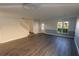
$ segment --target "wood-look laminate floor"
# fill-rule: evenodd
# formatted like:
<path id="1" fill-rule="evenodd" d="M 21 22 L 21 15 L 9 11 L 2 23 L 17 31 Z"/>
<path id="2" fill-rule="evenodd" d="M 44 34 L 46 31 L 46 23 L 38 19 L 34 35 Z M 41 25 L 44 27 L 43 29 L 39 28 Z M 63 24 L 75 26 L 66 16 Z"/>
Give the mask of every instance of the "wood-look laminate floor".
<path id="1" fill-rule="evenodd" d="M 5 43 L 1 44 L 0 45 L 0 56 L 75 56 L 73 55 L 77 56 L 78 55 L 76 47 L 74 41 L 74 39 L 62 37 L 55 36 L 41 33 L 39 34 L 37 34 L 31 35 L 25 38 L 20 39 Z"/>

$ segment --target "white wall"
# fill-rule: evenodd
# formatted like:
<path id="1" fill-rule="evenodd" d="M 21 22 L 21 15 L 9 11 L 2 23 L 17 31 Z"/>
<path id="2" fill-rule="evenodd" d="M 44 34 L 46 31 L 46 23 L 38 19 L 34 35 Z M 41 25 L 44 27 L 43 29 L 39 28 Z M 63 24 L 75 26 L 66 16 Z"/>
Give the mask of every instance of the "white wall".
<path id="1" fill-rule="evenodd" d="M 78 52 L 79 54 L 79 18 L 78 16 L 76 23 L 75 35 L 75 40 L 74 38 L 75 41 Z"/>
<path id="2" fill-rule="evenodd" d="M 0 23 L 0 34 L 1 34 L 1 39 L 0 39 L 0 43 L 7 42 L 7 41 L 15 40 L 16 39 L 22 38 L 26 36 L 29 34 L 27 29 L 24 29 L 23 27 L 20 26 L 19 21 L 18 21 L 19 19 L 17 20 L 17 19 L 1 19 L 0 22 L 2 22 L 2 24 Z M 17 20 L 17 21 L 16 20 Z"/>
<path id="3" fill-rule="evenodd" d="M 76 21 L 76 17 L 68 17 L 61 20 L 65 21 L 69 21 L 69 31 L 74 31 L 75 32 Z"/>
<path id="4" fill-rule="evenodd" d="M 57 22 L 61 20 L 60 19 L 63 21 L 69 21 L 69 31 L 75 31 L 75 27 L 76 19 L 72 17 L 70 18 L 63 18 L 65 19 L 61 18 L 49 19 L 45 19 L 41 20 L 41 23 L 45 23 L 45 29 L 48 30 L 56 30 L 57 28 Z"/>
<path id="5" fill-rule="evenodd" d="M 0 43 L 1 43 L 13 40 L 20 38 L 22 38 L 28 35 L 29 33 L 29 31 L 33 31 L 35 33 L 39 33 L 40 31 L 41 26 L 40 28 L 41 23 L 44 23 L 45 25 L 45 29 L 48 30 L 56 30 L 57 26 L 56 27 L 58 19 L 54 19 L 50 18 L 52 19 L 48 18 L 49 19 L 45 18 L 47 19 L 41 19 L 39 16 L 39 19 L 36 19 L 39 21 L 33 20 L 33 18 L 28 19 L 27 16 L 25 20 L 27 21 L 25 21 L 21 19 L 24 15 L 25 16 L 22 12 L 17 14 L 16 15 L 16 11 L 15 13 L 13 12 L 8 12 L 10 11 L 6 12 L 5 10 L 3 11 L 0 10 Z M 70 21 L 70 26 L 71 26 L 69 30 L 72 31 L 74 31 L 75 25 L 75 21 L 72 17 L 72 19 L 70 19 L 69 23 Z M 23 23 L 25 27 L 21 26 L 22 25 L 21 22 L 22 21 L 26 22 L 24 23 Z M 28 21 L 29 20 L 31 21 Z"/>
<path id="6" fill-rule="evenodd" d="M 39 20 L 36 20 L 30 17 L 26 17 L 26 18 L 20 21 L 20 25 L 24 28 L 28 30 L 30 33 L 30 31 L 35 33 L 39 33 L 40 27 L 40 25 Z"/>
<path id="7" fill-rule="evenodd" d="M 40 31 L 40 23 L 38 21 L 34 20 L 33 23 L 33 32 L 35 33 L 39 33 Z"/>
<path id="8" fill-rule="evenodd" d="M 57 20 L 56 19 L 52 20 L 53 19 L 49 19 L 45 21 L 45 29 L 48 30 L 56 30 L 57 26 Z"/>
<path id="9" fill-rule="evenodd" d="M 33 20 L 33 18 L 26 17 L 25 19 L 21 19 L 17 18 L 13 17 L 15 18 L 9 18 L 3 17 L 5 18 L 1 17 L 0 20 L 0 43 L 2 43 L 14 40 L 18 39 L 23 38 L 29 35 L 29 31 L 36 33 L 39 33 L 39 28 L 40 30 L 39 23 L 39 22 L 35 20 Z"/>
<path id="10" fill-rule="evenodd" d="M 18 17 L 20 17 L 18 14 L 14 15 L 11 13 L 4 12 L 0 12 L 0 43 L 8 42 L 9 41 L 14 40 L 25 37 L 29 34 L 28 30 L 22 27 L 19 22 L 23 19 L 19 19 Z"/>

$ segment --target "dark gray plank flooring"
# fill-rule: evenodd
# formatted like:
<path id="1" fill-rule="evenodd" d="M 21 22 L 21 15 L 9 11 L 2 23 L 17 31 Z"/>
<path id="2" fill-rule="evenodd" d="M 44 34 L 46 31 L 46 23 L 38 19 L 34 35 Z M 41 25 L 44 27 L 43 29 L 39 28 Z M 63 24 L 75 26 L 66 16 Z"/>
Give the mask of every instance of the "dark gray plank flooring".
<path id="1" fill-rule="evenodd" d="M 19 39 L 9 42 L 1 44 L 0 45 L 0 56 L 77 56 L 78 55 L 76 47 L 74 41 L 74 39 L 63 37 L 51 35 L 40 33 L 38 34 L 28 35 L 30 36 L 26 37 L 21 39 Z"/>

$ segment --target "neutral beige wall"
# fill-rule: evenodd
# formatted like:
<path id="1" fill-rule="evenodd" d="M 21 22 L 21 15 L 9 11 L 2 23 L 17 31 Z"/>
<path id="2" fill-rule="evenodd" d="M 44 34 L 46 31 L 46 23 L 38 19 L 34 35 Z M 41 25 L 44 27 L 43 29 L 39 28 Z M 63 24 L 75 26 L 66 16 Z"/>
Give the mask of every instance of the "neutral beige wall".
<path id="1" fill-rule="evenodd" d="M 24 28 L 30 31 L 35 33 L 39 33 L 40 26 L 38 25 L 40 25 L 39 22 L 40 21 L 35 20 L 32 18 L 30 18 L 26 17 L 26 18 L 20 21 L 20 25 Z"/>
<path id="2" fill-rule="evenodd" d="M 28 30 L 23 28 L 24 27 L 20 26 L 19 22 L 16 18 L 15 20 L 13 19 L 3 19 L 1 20 L 0 21 L 1 22 L 3 23 L 1 24 L 0 25 L 1 25 L 0 30 L 0 36 L 1 34 L 0 43 L 1 43 L 13 40 L 25 37 L 29 34 Z M 16 22 L 16 20 L 17 20 L 17 21 Z"/>
<path id="3" fill-rule="evenodd" d="M 25 21 L 23 23 L 28 27 L 26 27 L 29 31 L 33 32 L 33 19 L 31 18 L 26 18 L 22 21 Z"/>
<path id="4" fill-rule="evenodd" d="M 29 30 L 24 28 L 20 25 L 20 21 L 22 20 L 20 16 L 22 15 L 10 13 L 5 12 L 1 12 L 0 10 L 0 43 L 2 43 L 14 40 L 25 37 L 29 34 Z"/>

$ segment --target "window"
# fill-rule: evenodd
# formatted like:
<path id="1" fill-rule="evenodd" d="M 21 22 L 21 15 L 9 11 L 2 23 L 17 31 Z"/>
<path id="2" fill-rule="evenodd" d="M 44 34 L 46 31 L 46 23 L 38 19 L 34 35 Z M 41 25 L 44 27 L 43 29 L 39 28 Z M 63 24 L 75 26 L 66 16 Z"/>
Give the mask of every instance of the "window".
<path id="1" fill-rule="evenodd" d="M 62 22 L 58 22 L 57 25 L 57 27 L 58 33 L 62 32 Z"/>
<path id="2" fill-rule="evenodd" d="M 63 21 L 65 22 L 57 22 L 57 32 L 60 33 L 68 33 L 69 26 L 69 22 L 67 21 Z"/>
<path id="3" fill-rule="evenodd" d="M 69 26 L 69 22 L 68 21 L 64 21 L 66 22 L 62 22 L 64 23 L 63 26 L 63 33 L 67 33 L 68 31 Z"/>

